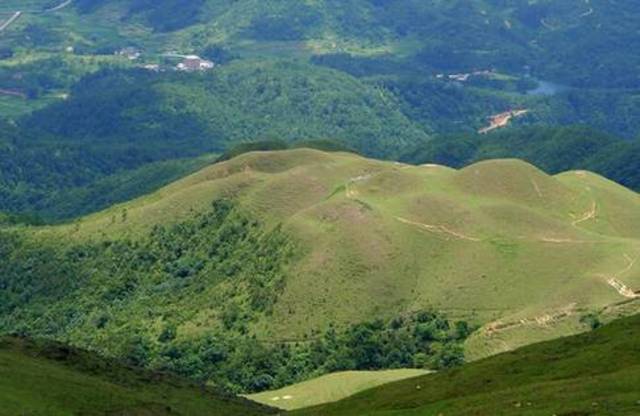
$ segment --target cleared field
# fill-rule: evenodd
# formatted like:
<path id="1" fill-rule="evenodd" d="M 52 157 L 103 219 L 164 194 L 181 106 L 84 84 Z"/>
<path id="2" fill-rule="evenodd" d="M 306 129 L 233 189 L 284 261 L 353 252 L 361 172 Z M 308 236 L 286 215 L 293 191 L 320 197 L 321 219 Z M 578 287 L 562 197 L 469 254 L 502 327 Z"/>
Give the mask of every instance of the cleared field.
<path id="1" fill-rule="evenodd" d="M 286 410 L 298 409 L 336 401 L 368 389 L 392 382 L 428 374 L 429 371 L 413 369 L 399 369 L 397 370 L 377 371 L 373 372 L 361 371 L 340 372 L 319 377 L 315 379 L 274 391 L 269 391 L 247 396 L 251 400 L 270 406 L 276 407 Z"/>

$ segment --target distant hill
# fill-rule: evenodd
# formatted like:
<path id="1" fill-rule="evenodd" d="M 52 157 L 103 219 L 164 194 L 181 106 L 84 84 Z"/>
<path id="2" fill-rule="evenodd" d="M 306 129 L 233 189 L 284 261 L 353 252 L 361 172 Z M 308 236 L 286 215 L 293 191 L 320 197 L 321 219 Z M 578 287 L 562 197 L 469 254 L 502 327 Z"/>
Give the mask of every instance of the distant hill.
<path id="1" fill-rule="evenodd" d="M 272 62 L 232 63 L 213 72 L 204 74 L 156 73 L 142 70 L 132 71 L 104 71 L 85 78 L 75 86 L 68 100 L 36 112 L 21 123 L 24 128 L 107 149 L 112 152 L 127 151 L 126 155 L 115 154 L 113 159 L 138 157 L 141 161 L 200 155 L 205 152 L 220 152 L 230 145 L 258 139 L 277 138 L 290 142 L 313 139 L 334 139 L 371 156 L 397 157 L 406 146 L 427 139 L 429 135 L 411 122 L 394 104 L 394 99 L 381 89 L 367 85 L 348 75 L 334 70 L 293 62 Z"/>
<path id="2" fill-rule="evenodd" d="M 418 0 L 350 0 L 346 1 L 326 0 L 310 3 L 291 1 L 253 1 L 197 0 L 187 4 L 173 0 L 151 1 L 139 0 L 80 0 L 74 5 L 80 13 L 97 15 L 115 22 L 142 23 L 157 32 L 183 32 L 179 37 L 193 36 L 193 42 L 221 38 L 230 43 L 251 40 L 259 42 L 272 41 L 316 41 L 329 50 L 352 45 L 378 47 L 412 39 L 430 39 L 417 53 L 420 62 L 442 70 L 468 70 L 481 67 L 491 67 L 521 71 L 527 65 L 535 75 L 578 86 L 596 87 L 639 87 L 638 79 L 627 69 L 637 66 L 638 61 L 621 61 L 624 46 L 638 45 L 640 38 L 632 28 L 639 12 L 631 0 L 593 4 L 578 0 L 571 0 L 560 3 L 548 0 L 533 3 L 522 1 L 506 3 L 500 0 L 474 1 L 425 2 Z M 596 68 L 607 68 L 603 73 Z"/>
<path id="3" fill-rule="evenodd" d="M 0 211 L 35 214 L 50 220 L 70 219 L 154 190 L 204 165 L 189 159 L 211 153 L 218 154 L 239 143 L 273 139 L 298 140 L 335 139 L 368 156 L 396 160 L 416 148 L 429 148 L 444 135 L 472 134 L 486 126 L 491 116 L 515 109 L 527 109 L 526 115 L 511 122 L 513 128 L 582 124 L 631 141 L 640 134 L 637 59 L 625 52 L 640 42 L 636 29 L 637 5 L 630 0 L 592 4 L 580 0 L 527 2 L 513 1 L 329 0 L 306 2 L 287 0 L 199 0 L 195 1 L 97 0 L 57 1 L 53 0 L 2 1 L 0 21 L 23 12 L 0 36 L 0 111 L 2 115 L 0 183 Z M 636 145 L 621 144 L 602 149 L 602 160 L 578 158 L 569 169 L 590 169 L 637 190 Z M 548 160 L 526 158 L 539 148 L 527 145 L 526 149 L 485 149 L 469 160 L 472 164 L 483 157 L 519 157 L 547 169 Z M 209 72 L 192 74 L 174 72 L 177 63 L 192 53 L 217 63 Z M 577 138 L 550 133 L 569 159 L 577 153 L 567 150 Z M 546 144 L 539 154 L 546 154 L 557 145 L 538 135 Z M 108 185 L 118 189 L 104 193 Z M 130 177 L 136 185 L 127 188 Z"/>
<path id="4" fill-rule="evenodd" d="M 230 65 L 212 74 L 157 74 L 146 71 L 104 71 L 85 78 L 75 87 L 68 100 L 47 107 L 15 123 L 6 123 L 0 135 L 0 153 L 4 156 L 0 166 L 0 211 L 37 213 L 48 219 L 65 219 L 95 211 L 154 190 L 203 166 L 211 158 L 201 157 L 210 153 L 221 153 L 233 145 L 258 139 L 280 138 L 290 142 L 331 138 L 369 155 L 396 157 L 410 144 L 426 140 L 430 137 L 397 109 L 383 91 L 334 70 L 289 62 Z"/>
<path id="5" fill-rule="evenodd" d="M 636 415 L 640 406 L 637 397 L 637 384 L 640 380 L 640 356 L 636 347 L 640 336 L 640 317 L 636 316 L 617 321 L 593 332 L 534 345 L 467 365 L 459 369 L 398 382 L 369 390 L 333 404 L 292 412 L 293 415 L 345 416 L 350 415 L 416 415 L 453 414 L 462 416 L 483 414 L 518 415 Z"/>
<path id="6" fill-rule="evenodd" d="M 400 159 L 414 164 L 437 163 L 455 167 L 463 167 L 486 159 L 510 157 L 523 159 L 552 174 L 574 169 L 581 169 L 594 171 L 636 191 L 640 190 L 640 172 L 637 168 L 637 164 L 640 159 L 640 140 L 623 140 L 610 134 L 597 131 L 584 126 L 552 127 L 534 126 L 516 128 L 485 135 L 466 134 L 443 136 L 429 142 L 420 144 L 409 150 Z"/>
<path id="7" fill-rule="evenodd" d="M 329 369 L 375 369 L 397 361 L 407 366 L 446 367 L 460 362 L 456 344 L 464 340 L 467 359 L 476 359 L 538 341 L 587 330 L 593 325 L 637 310 L 640 244 L 640 195 L 587 171 L 570 171 L 552 177 L 520 160 L 491 160 L 456 170 L 436 165 L 414 166 L 368 159 L 352 154 L 300 149 L 279 152 L 253 152 L 209 167 L 152 194 L 59 227 L 5 228 L 0 235 L 4 261 L 0 266 L 0 331 L 15 331 L 63 339 L 156 368 L 168 368 L 199 379 L 212 377 L 204 368 L 230 370 L 229 386 L 256 391 L 285 383 L 287 374 L 319 370 L 311 361 L 286 359 L 298 346 L 321 352 L 320 357 L 335 357 Z M 366 345 L 353 340 L 376 335 L 362 361 L 352 361 L 351 352 Z M 407 348 L 407 355 L 379 349 L 385 336 Z M 272 359 L 293 367 L 282 374 Z M 340 353 L 341 344 L 330 340 L 343 339 L 350 347 Z M 431 345 L 429 354 L 419 355 L 423 345 Z M 242 361 L 245 371 L 233 370 Z M 481 327 L 467 339 L 475 324 Z M 368 321 L 364 327 L 349 326 Z"/>
<path id="8" fill-rule="evenodd" d="M 251 416 L 275 414 L 276 410 L 239 398 L 224 395 L 206 387 L 202 387 L 170 375 L 147 372 L 122 365 L 116 361 L 103 359 L 94 354 L 55 343 L 13 338 L 0 338 L 0 416 L 12 416 L 26 414 L 43 414 L 57 416 L 76 414 L 91 415 L 152 415 L 229 416 L 234 415 Z"/>

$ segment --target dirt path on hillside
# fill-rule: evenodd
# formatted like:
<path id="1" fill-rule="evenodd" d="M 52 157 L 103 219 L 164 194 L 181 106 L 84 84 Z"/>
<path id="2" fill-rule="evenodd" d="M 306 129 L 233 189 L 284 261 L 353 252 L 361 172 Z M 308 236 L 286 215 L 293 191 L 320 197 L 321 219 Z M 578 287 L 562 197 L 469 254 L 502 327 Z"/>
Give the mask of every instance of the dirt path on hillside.
<path id="1" fill-rule="evenodd" d="M 531 183 L 534 189 L 539 197 L 542 198 L 544 197 L 540 187 L 539 186 L 535 179 L 531 178 L 530 179 Z"/>
<path id="2" fill-rule="evenodd" d="M 589 220 L 594 219 L 595 219 L 597 215 L 598 207 L 597 202 L 593 201 L 591 209 L 584 214 L 579 218 L 575 220 L 572 222 L 572 226 L 576 227 L 578 225 Z"/>
<path id="3" fill-rule="evenodd" d="M 522 240 L 533 241 L 555 244 L 610 244 L 610 241 L 605 239 L 595 240 L 581 240 L 569 238 L 565 238 L 549 237 L 541 236 L 543 237 L 532 238 L 522 237 L 518 238 Z"/>
<path id="4" fill-rule="evenodd" d="M 352 185 L 359 182 L 365 181 L 374 177 L 374 174 L 367 174 L 361 175 L 356 177 L 350 178 L 345 185 L 346 197 L 350 199 L 356 199 L 359 194 L 353 187 Z"/>
<path id="5" fill-rule="evenodd" d="M 563 308 L 548 311 L 544 314 L 529 318 L 524 318 L 517 321 L 505 322 L 500 320 L 489 323 L 482 330 L 485 334 L 490 336 L 508 330 L 514 329 L 525 326 L 532 326 L 545 327 L 562 319 L 572 316 L 576 311 L 577 303 L 572 303 Z"/>
<path id="6" fill-rule="evenodd" d="M 622 276 L 632 270 L 636 263 L 639 257 L 633 258 L 625 253 L 624 256 L 628 263 L 622 270 L 610 277 L 606 276 L 608 284 L 612 287 L 622 296 L 629 299 L 633 299 L 640 298 L 640 294 L 637 293 L 620 280 Z"/>
<path id="7" fill-rule="evenodd" d="M 49 9 L 48 9 L 44 11 L 48 13 L 52 12 L 55 12 L 65 8 L 66 7 L 71 4 L 73 0 L 68 0 L 64 1 L 60 4 L 59 5 Z"/>
<path id="8" fill-rule="evenodd" d="M 470 241 L 474 242 L 478 242 L 482 241 L 481 239 L 469 236 L 453 230 L 444 225 L 434 225 L 416 222 L 400 217 L 395 217 L 395 219 L 405 224 L 415 226 L 430 232 L 439 234 L 443 234 L 452 237 L 456 239 Z"/>
<path id="9" fill-rule="evenodd" d="M 21 11 L 17 11 L 6 21 L 1 25 L 0 26 L 0 32 L 2 32 L 6 29 L 13 23 L 21 17 L 22 13 Z"/>

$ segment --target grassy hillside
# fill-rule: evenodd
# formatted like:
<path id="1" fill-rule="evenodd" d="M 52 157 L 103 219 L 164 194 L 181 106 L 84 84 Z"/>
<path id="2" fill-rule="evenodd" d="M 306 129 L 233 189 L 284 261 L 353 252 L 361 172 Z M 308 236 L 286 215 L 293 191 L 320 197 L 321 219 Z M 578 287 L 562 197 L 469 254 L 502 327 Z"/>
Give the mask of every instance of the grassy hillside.
<path id="1" fill-rule="evenodd" d="M 538 341 L 587 330 L 598 320 L 605 321 L 637 310 L 640 215 L 638 194 L 594 174 L 577 170 L 552 177 L 519 160 L 490 160 L 458 170 L 433 165 L 415 166 L 371 160 L 353 154 L 300 150 L 250 153 L 210 167 L 147 196 L 60 227 L 12 228 L 3 232 L 2 295 L 0 329 L 55 337 L 157 368 L 171 368 L 202 380 L 224 369 L 230 387 L 254 391 L 289 383 L 288 375 L 347 369 L 376 369 L 391 365 L 444 368 L 459 362 L 457 344 L 468 336 L 469 323 L 482 326 L 465 343 L 468 360 L 482 357 Z M 334 358 L 326 367 L 286 358 L 308 347 L 320 351 L 318 364 Z M 212 362 L 207 359 L 211 343 L 221 349 Z M 242 351 L 253 351 L 250 367 Z M 353 355 L 363 347 L 363 361 Z M 234 372 L 241 361 L 246 371 Z M 189 360 L 194 354 L 205 362 Z"/>
<path id="2" fill-rule="evenodd" d="M 0 416 L 31 415 L 65 416 L 72 415 L 163 415 L 206 416 L 256 415 L 276 414 L 275 410 L 246 400 L 223 395 L 217 392 L 165 374 L 155 374 L 124 366 L 118 362 L 106 360 L 89 353 L 49 342 L 37 342 L 13 338 L 1 338 L 0 344 Z"/>
<path id="3" fill-rule="evenodd" d="M 377 386 L 426 374 L 428 371 L 417 369 L 398 369 L 384 371 L 338 372 L 323 376 L 278 390 L 249 395 L 248 398 L 257 402 L 287 410 L 299 409 L 337 401 Z"/>
<path id="4" fill-rule="evenodd" d="M 511 129 L 486 135 L 466 134 L 443 136 L 429 142 L 421 144 L 408 151 L 400 160 L 416 164 L 437 163 L 455 167 L 461 167 L 488 159 L 512 157 L 525 160 L 550 173 L 557 173 L 574 169 L 580 169 L 593 171 L 635 190 L 640 190 L 640 176 L 636 168 L 637 160 L 640 160 L 640 140 L 631 141 L 623 140 L 615 136 L 582 126 L 556 127 L 531 126 Z"/>
<path id="5" fill-rule="evenodd" d="M 441 414 L 470 415 L 609 415 L 637 415 L 640 408 L 637 395 L 637 386 L 640 379 L 640 356 L 636 347 L 640 336 L 640 318 L 636 316 L 617 321 L 593 332 L 534 345 L 467 365 L 459 369 L 398 382 L 373 389 L 333 404 L 297 411 L 292 415 L 321 415 L 325 416 L 358 415 L 387 415 L 410 416 Z"/>

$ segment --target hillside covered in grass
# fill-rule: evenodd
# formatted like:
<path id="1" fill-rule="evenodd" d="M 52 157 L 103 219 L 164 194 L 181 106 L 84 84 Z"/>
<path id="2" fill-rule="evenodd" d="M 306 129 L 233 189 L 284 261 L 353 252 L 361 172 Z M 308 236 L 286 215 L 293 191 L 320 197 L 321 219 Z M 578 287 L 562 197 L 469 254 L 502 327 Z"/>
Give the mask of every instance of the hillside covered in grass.
<path id="1" fill-rule="evenodd" d="M 345 416 L 350 415 L 384 415 L 413 416 L 438 414 L 449 415 L 559 415 L 637 415 L 640 408 L 637 385 L 640 381 L 640 355 L 637 348 L 640 336 L 640 317 L 622 319 L 590 333 L 560 339 L 530 346 L 467 365 L 458 369 L 398 382 L 369 390 L 333 404 L 297 411 L 293 415 Z"/>
<path id="2" fill-rule="evenodd" d="M 104 359 L 94 354 L 55 343 L 14 338 L 0 338 L 0 416 L 13 416 L 22 414 L 56 416 L 79 415 L 139 415 L 228 416 L 235 415 L 252 416 L 276 414 L 276 410 L 242 399 L 227 396 L 217 391 L 165 374 L 152 373 L 125 366 L 116 361 Z"/>
<path id="3" fill-rule="evenodd" d="M 436 165 L 415 166 L 367 159 L 351 153 L 328 153 L 304 148 L 285 151 L 249 153 L 208 167 L 153 194 L 58 227 L 3 227 L 0 248 L 4 260 L 0 266 L 0 327 L 2 331 L 50 337 L 126 359 L 135 364 L 170 370 L 240 392 L 273 389 L 331 371 L 416 367 L 434 369 L 460 365 L 464 352 L 468 361 L 535 342 L 585 330 L 638 309 L 639 195 L 590 172 L 573 171 L 551 176 L 520 160 L 492 160 L 457 170 Z"/>
<path id="4" fill-rule="evenodd" d="M 251 400 L 271 406 L 287 410 L 294 410 L 337 401 L 375 387 L 397 381 L 420 376 L 429 372 L 421 369 L 392 369 L 381 371 L 352 371 L 332 373 L 273 391 L 262 392 L 248 396 Z"/>
<path id="5" fill-rule="evenodd" d="M 400 159 L 413 164 L 436 163 L 459 168 L 484 160 L 509 157 L 523 159 L 552 174 L 574 169 L 580 169 L 593 171 L 634 190 L 640 190 L 640 172 L 637 168 L 637 164 L 640 159 L 640 140 L 629 141 L 582 126 L 556 127 L 529 126 L 485 135 L 462 134 L 458 135 L 445 135 L 426 143 L 422 143 L 406 152 Z"/>

